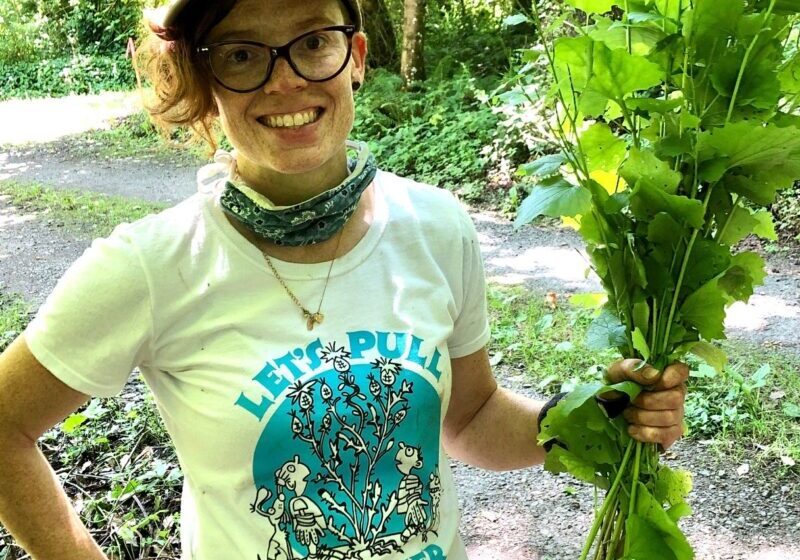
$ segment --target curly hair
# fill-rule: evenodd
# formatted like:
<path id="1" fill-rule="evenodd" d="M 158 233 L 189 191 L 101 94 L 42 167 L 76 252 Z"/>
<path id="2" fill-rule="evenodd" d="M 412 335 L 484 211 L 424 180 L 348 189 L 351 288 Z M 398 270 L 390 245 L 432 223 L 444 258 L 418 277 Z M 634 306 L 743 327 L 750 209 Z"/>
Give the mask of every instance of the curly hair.
<path id="1" fill-rule="evenodd" d="M 177 127 L 187 128 L 208 145 L 212 152 L 217 148 L 215 127 L 219 111 L 212 95 L 211 84 L 214 79 L 205 59 L 196 52 L 208 32 L 224 19 L 234 7 L 238 0 L 191 0 L 181 12 L 174 24 L 167 28 L 158 26 L 145 16 L 150 32 L 144 39 L 137 50 L 135 65 L 140 75 L 152 85 L 153 97 L 145 106 L 155 124 L 165 134 Z M 341 0 L 346 12 L 360 30 L 362 26 L 361 12 L 358 0 Z"/>
<path id="2" fill-rule="evenodd" d="M 229 14 L 237 0 L 222 0 L 215 2 L 197 0 L 189 3 L 174 26 L 165 29 L 147 20 L 150 32 L 144 39 L 137 52 L 135 63 L 138 71 L 152 85 L 154 97 L 145 106 L 154 122 L 164 133 L 176 127 L 186 127 L 208 144 L 212 150 L 216 149 L 216 139 L 213 131 L 218 110 L 211 91 L 212 76 L 204 60 L 198 55 L 196 48 L 208 32 Z"/>

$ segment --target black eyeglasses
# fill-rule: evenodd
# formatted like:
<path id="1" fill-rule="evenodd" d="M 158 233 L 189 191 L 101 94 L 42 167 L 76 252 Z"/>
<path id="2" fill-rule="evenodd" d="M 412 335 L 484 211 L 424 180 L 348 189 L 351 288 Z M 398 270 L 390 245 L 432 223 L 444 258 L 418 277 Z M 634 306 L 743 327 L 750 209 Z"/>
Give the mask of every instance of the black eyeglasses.
<path id="1" fill-rule="evenodd" d="M 323 82 L 333 79 L 343 71 L 350 60 L 352 49 L 352 38 L 356 31 L 355 25 L 343 25 L 323 28 L 303 34 L 281 47 L 272 47 L 262 43 L 250 41 L 223 41 L 198 47 L 197 52 L 206 56 L 211 71 L 216 81 L 225 88 L 238 93 L 249 93 L 262 87 L 269 81 L 278 58 L 283 57 L 298 75 L 309 82 Z"/>

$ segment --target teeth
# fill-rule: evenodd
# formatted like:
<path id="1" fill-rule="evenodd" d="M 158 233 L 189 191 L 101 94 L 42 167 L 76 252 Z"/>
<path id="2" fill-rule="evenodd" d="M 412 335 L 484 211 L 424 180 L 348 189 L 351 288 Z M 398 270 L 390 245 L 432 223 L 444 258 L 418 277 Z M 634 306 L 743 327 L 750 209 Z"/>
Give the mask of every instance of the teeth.
<path id="1" fill-rule="evenodd" d="M 269 127 L 278 128 L 299 127 L 317 120 L 319 115 L 317 110 L 311 110 L 300 113 L 268 117 L 266 120 Z"/>

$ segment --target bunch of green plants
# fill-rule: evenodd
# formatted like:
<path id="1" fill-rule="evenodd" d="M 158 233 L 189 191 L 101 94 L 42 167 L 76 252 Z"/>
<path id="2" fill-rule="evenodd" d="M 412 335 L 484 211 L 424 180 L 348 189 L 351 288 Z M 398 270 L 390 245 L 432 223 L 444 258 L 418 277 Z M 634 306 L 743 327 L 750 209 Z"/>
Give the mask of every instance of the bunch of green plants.
<path id="1" fill-rule="evenodd" d="M 593 268 L 608 294 L 608 302 L 587 331 L 593 347 L 615 347 L 623 356 L 641 358 L 661 370 L 692 353 L 722 372 L 727 355 L 711 341 L 724 338 L 725 308 L 735 301 L 747 301 L 765 277 L 764 261 L 755 251 L 734 252 L 739 241 L 752 234 L 775 240 L 773 219 L 767 207 L 800 176 L 800 120 L 793 112 L 800 89 L 800 57 L 786 45 L 797 37 L 794 29 L 800 3 L 794 0 L 698 0 L 567 0 L 580 13 L 568 12 L 565 23 L 576 32 L 528 51 L 530 62 L 541 54 L 554 80 L 547 96 L 555 116 L 549 124 L 561 151 L 522 167 L 525 174 L 536 177 L 537 185 L 518 211 L 519 226 L 541 215 L 568 219 L 586 241 Z M 634 398 L 639 388 L 627 383 L 611 387 L 598 383 L 579 386 L 546 416 L 540 438 L 561 442 L 549 452 L 545 468 L 554 472 L 567 472 L 607 490 L 580 558 L 685 560 L 694 557 L 677 521 L 691 511 L 684 499 L 690 488 L 690 476 L 659 464 L 656 446 L 632 441 L 621 418 L 608 421 L 594 397 L 616 389 Z"/>
<path id="2" fill-rule="evenodd" d="M 369 143 L 383 169 L 403 174 L 417 180 L 467 194 L 480 192 L 483 188 L 488 160 L 482 153 L 497 133 L 498 117 L 493 111 L 484 87 L 491 84 L 473 77 L 465 71 L 449 79 L 430 78 L 419 90 L 403 92 L 401 77 L 381 70 L 371 72 L 357 100 L 353 136 Z"/>
<path id="3" fill-rule="evenodd" d="M 136 82 L 133 67 L 123 52 L 113 55 L 83 54 L 71 54 L 55 58 L 11 63 L 0 61 L 0 99 L 63 96 L 71 94 L 93 94 L 105 91 L 120 91 L 132 89 Z"/>

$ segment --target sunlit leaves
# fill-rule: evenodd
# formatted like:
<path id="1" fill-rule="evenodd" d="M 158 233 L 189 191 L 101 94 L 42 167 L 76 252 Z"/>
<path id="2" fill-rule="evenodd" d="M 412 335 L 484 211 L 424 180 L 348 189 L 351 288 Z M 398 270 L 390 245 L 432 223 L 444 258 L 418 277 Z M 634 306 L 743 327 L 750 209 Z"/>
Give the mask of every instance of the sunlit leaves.
<path id="1" fill-rule="evenodd" d="M 591 205 L 591 195 L 587 189 L 573 185 L 561 178 L 553 178 L 535 187 L 532 192 L 522 203 L 518 211 L 515 223 L 518 227 L 527 223 L 542 215 L 553 217 L 582 215 L 590 211 Z"/>
<path id="2" fill-rule="evenodd" d="M 625 157 L 627 150 L 626 142 L 612 133 L 609 126 L 603 123 L 594 123 L 580 134 L 580 140 L 587 162 L 589 171 L 601 170 L 606 171 L 615 171 Z"/>
<path id="3" fill-rule="evenodd" d="M 687 297 L 680 310 L 683 319 L 685 323 L 697 329 L 704 339 L 725 339 L 723 324 L 725 316 L 726 297 L 719 287 L 717 281 L 713 280 L 702 287 Z"/>

